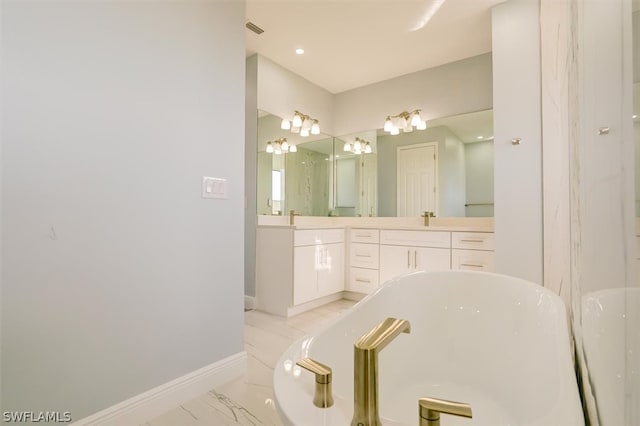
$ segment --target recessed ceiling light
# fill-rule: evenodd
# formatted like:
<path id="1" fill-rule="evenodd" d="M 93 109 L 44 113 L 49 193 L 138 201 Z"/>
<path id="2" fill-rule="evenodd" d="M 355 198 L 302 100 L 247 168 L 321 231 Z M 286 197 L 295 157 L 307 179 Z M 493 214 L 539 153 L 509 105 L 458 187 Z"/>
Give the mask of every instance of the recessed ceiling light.
<path id="1" fill-rule="evenodd" d="M 635 119 L 639 117 L 637 116 L 639 115 L 635 114 L 633 116 L 632 114 L 632 119 Z"/>
<path id="2" fill-rule="evenodd" d="M 480 140 L 484 139 L 484 137 L 482 136 L 477 136 L 477 139 Z"/>
<path id="3" fill-rule="evenodd" d="M 297 48 L 295 51 L 295 52 L 297 55 L 301 55 L 305 53 L 304 49 L 300 48 Z"/>

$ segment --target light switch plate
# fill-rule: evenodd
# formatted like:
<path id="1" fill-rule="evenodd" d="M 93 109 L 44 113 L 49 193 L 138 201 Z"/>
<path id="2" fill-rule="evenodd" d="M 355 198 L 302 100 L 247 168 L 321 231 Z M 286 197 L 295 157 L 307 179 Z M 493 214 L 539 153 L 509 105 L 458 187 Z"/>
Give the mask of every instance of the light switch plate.
<path id="1" fill-rule="evenodd" d="M 202 179 L 202 198 L 221 199 L 228 199 L 227 184 L 227 179 L 213 177 L 203 176 Z"/>

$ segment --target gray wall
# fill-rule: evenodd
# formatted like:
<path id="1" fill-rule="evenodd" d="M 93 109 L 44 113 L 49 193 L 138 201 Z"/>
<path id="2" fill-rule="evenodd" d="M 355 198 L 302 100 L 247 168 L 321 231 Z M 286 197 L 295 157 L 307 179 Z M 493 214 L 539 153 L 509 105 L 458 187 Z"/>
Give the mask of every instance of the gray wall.
<path id="1" fill-rule="evenodd" d="M 481 55 L 438 66 L 336 94 L 334 99 L 333 134 L 337 136 L 374 129 L 382 128 L 386 116 L 417 108 L 422 108 L 422 117 L 427 120 L 493 108 L 492 93 L 492 60 L 491 53 Z"/>
<path id="2" fill-rule="evenodd" d="M 2 410 L 68 410 L 78 419 L 243 350 L 242 336 L 244 172 L 244 2 L 43 2 L 5 1 L 2 5 L 2 247 Z M 230 199 L 221 201 L 200 198 L 202 175 L 228 178 Z"/>
<path id="3" fill-rule="evenodd" d="M 493 178 L 494 166 L 494 146 L 493 141 L 484 141 L 465 144 L 466 172 L 466 203 L 474 204 L 478 203 L 483 204 L 488 204 L 493 203 L 493 195 L 494 182 Z M 469 206 L 466 210 L 467 216 L 473 216 L 482 217 L 493 216 L 493 205 L 485 205 L 481 206 Z"/>
<path id="4" fill-rule="evenodd" d="M 439 192 L 438 203 L 440 216 L 464 216 L 465 182 L 464 171 L 464 150 L 462 142 L 445 126 L 438 126 L 421 131 L 415 131 L 394 136 L 388 135 L 378 136 L 377 142 L 378 152 L 377 160 L 379 209 L 378 216 L 396 216 L 397 208 L 397 147 L 430 142 L 438 142 L 438 182 Z"/>
<path id="5" fill-rule="evenodd" d="M 246 74 L 245 125 L 245 201 L 246 205 L 245 212 L 245 263 L 244 294 L 255 297 L 255 273 L 256 251 L 257 192 L 257 142 L 258 120 L 257 89 L 257 77 L 258 67 L 257 54 L 246 59 Z"/>

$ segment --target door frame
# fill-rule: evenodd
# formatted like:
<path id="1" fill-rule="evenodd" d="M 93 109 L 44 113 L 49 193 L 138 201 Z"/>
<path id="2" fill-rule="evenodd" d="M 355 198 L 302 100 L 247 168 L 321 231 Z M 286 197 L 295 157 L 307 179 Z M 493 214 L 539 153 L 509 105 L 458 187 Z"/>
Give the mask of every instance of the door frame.
<path id="1" fill-rule="evenodd" d="M 399 180 L 400 172 L 400 151 L 404 150 L 434 146 L 435 164 L 435 200 L 434 215 L 439 217 L 439 172 L 438 163 L 439 161 L 438 144 L 437 140 L 432 142 L 427 142 L 400 146 L 396 147 L 396 216 L 398 216 L 399 208 L 399 192 L 400 178 Z"/>

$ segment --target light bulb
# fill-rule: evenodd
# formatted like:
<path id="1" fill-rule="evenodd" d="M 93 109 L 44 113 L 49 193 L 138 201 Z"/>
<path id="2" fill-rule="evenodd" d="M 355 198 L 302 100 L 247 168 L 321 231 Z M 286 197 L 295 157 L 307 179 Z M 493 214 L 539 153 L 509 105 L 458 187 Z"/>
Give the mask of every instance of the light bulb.
<path id="1" fill-rule="evenodd" d="M 296 114 L 293 119 L 292 122 L 293 129 L 294 128 L 303 126 L 302 125 L 303 119 L 299 116 L 301 115 Z"/>
<path id="2" fill-rule="evenodd" d="M 282 143 L 281 146 L 282 150 L 286 152 L 289 150 L 289 145 L 287 141 L 286 142 L 286 138 Z"/>
<path id="3" fill-rule="evenodd" d="M 319 124 L 317 120 L 314 120 L 314 121 L 311 127 L 311 134 L 317 135 L 320 134 L 320 129 Z"/>
<path id="4" fill-rule="evenodd" d="M 355 146 L 354 144 L 354 150 L 353 152 L 358 155 L 362 153 L 361 146 Z"/>
<path id="5" fill-rule="evenodd" d="M 297 146 L 292 144 L 289 148 L 289 152 L 293 153 L 297 152 Z"/>
<path id="6" fill-rule="evenodd" d="M 356 139 L 355 143 L 354 144 L 354 150 L 355 152 L 359 152 L 362 148 L 362 144 L 361 144 L 360 140 Z"/>
<path id="7" fill-rule="evenodd" d="M 422 120 L 421 119 L 420 114 L 417 110 L 413 115 L 411 119 L 411 126 L 417 127 Z"/>
<path id="8" fill-rule="evenodd" d="M 393 135 L 397 135 L 399 134 L 399 130 L 398 128 L 394 126 L 390 131 L 390 134 Z"/>
<path id="9" fill-rule="evenodd" d="M 426 121 L 422 120 L 421 120 L 416 127 L 416 129 L 421 130 L 425 130 L 427 127 L 427 125 Z"/>
<path id="10" fill-rule="evenodd" d="M 387 117 L 385 122 L 383 130 L 386 132 L 391 132 L 392 128 L 393 128 L 393 124 L 390 117 Z"/>
<path id="11" fill-rule="evenodd" d="M 349 142 L 345 142 L 343 148 L 344 151 L 346 152 L 350 152 L 351 150 L 351 146 Z"/>
<path id="12" fill-rule="evenodd" d="M 283 119 L 281 123 L 281 129 L 285 130 L 289 130 L 291 128 L 291 124 L 288 119 Z"/>
<path id="13" fill-rule="evenodd" d="M 300 129 L 300 134 L 302 137 L 306 137 L 309 136 L 310 132 L 308 128 L 304 128 L 304 127 Z"/>
<path id="14" fill-rule="evenodd" d="M 268 153 L 273 153 L 274 151 L 273 147 L 271 143 L 272 142 L 267 142 L 266 151 Z"/>
<path id="15" fill-rule="evenodd" d="M 372 152 L 372 149 L 368 141 L 365 145 L 364 152 L 364 153 L 368 154 Z"/>

